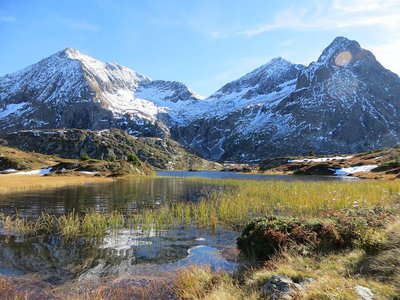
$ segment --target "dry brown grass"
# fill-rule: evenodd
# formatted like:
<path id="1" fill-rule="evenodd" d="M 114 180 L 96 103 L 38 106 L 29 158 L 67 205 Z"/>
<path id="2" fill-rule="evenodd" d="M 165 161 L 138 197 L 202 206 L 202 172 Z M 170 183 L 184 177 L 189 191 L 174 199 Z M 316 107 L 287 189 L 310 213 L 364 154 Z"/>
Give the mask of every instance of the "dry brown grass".
<path id="1" fill-rule="evenodd" d="M 382 249 L 374 255 L 366 255 L 362 262 L 357 268 L 364 274 L 383 282 L 390 282 L 395 286 L 398 293 L 400 294 L 400 221 L 398 221 L 389 227 L 386 240 L 384 241 Z"/>
<path id="2" fill-rule="evenodd" d="M 47 189 L 58 188 L 69 186 L 83 185 L 90 183 L 102 183 L 111 182 L 114 180 L 110 178 L 97 177 L 79 176 L 67 176 L 61 177 L 53 176 L 19 175 L 0 175 L 0 194 L 9 194 L 21 192 L 25 192 L 39 190 Z"/>
<path id="3" fill-rule="evenodd" d="M 158 281 L 154 281 L 143 285 L 130 285 L 120 286 L 104 287 L 100 287 L 92 291 L 81 293 L 77 295 L 67 295 L 61 296 L 61 298 L 65 297 L 71 300 L 128 300 L 132 299 L 143 300 L 174 299 L 172 296 L 172 292 L 164 282 Z"/>
<path id="4" fill-rule="evenodd" d="M 197 300 L 197 299 L 212 300 L 226 299 L 227 300 L 252 300 L 259 299 L 256 291 L 247 289 L 245 286 L 240 286 L 235 278 L 227 273 L 221 271 L 219 272 L 213 272 L 209 266 L 191 266 L 189 267 L 180 269 L 176 273 L 172 284 L 175 294 L 178 299 Z"/>
<path id="5" fill-rule="evenodd" d="M 11 278 L 0 276 L 0 300 L 34 300 L 38 299 L 42 300 L 55 299 L 66 299 L 62 297 L 59 297 L 54 293 L 53 288 L 50 284 L 41 281 L 34 277 L 29 277 Z"/>
<path id="6" fill-rule="evenodd" d="M 1 299 L 11 299 L 15 300 L 24 299 L 28 299 L 28 295 L 27 293 L 19 292 L 18 291 L 15 285 L 8 279 L 4 277 L 0 277 L 0 295 Z"/>

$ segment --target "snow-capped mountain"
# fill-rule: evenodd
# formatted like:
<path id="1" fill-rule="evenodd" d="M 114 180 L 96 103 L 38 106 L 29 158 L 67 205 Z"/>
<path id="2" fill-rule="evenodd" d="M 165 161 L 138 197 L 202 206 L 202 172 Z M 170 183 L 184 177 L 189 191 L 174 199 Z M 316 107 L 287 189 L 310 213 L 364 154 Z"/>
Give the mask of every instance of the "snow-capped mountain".
<path id="1" fill-rule="evenodd" d="M 275 59 L 241 78 L 226 85 L 205 101 L 216 107 L 207 109 L 218 114 L 205 114 L 193 122 L 179 129 L 176 138 L 187 144 L 209 158 L 234 161 L 252 161 L 267 157 L 305 154 L 312 150 L 322 153 L 349 153 L 369 150 L 398 144 L 400 140 L 400 78 L 379 64 L 372 53 L 361 48 L 358 43 L 339 36 L 325 49 L 319 59 L 308 66 L 294 65 L 282 59 Z"/>
<path id="2" fill-rule="evenodd" d="M 110 64 L 101 62 L 74 49 L 68 48 L 18 72 L 0 78 L 0 133 L 6 133 L 20 129 L 41 128 L 75 128 L 104 129 L 113 127 L 122 128 L 133 134 L 156 136 L 169 135 L 169 129 L 158 116 L 168 113 L 171 109 L 169 105 L 176 107 L 178 103 L 199 101 L 200 97 L 181 83 L 160 80 L 154 81 L 147 77 L 118 64 Z"/>
<path id="3" fill-rule="evenodd" d="M 372 53 L 360 47 L 357 42 L 339 36 L 323 52 L 319 59 L 308 66 L 293 64 L 281 58 L 277 58 L 242 77 L 225 85 L 212 95 L 204 99 L 181 83 L 151 79 L 117 64 L 109 64 L 98 61 L 73 49 L 67 49 L 57 53 L 24 70 L 0 78 L 0 135 L 20 129 L 43 128 L 72 128 L 103 129 L 116 127 L 138 136 L 171 136 L 182 144 L 195 150 L 206 158 L 228 161 L 256 161 L 267 157 L 304 154 L 312 150 L 321 153 L 349 153 L 396 145 L 400 140 L 400 78 L 379 64 Z"/>
<path id="4" fill-rule="evenodd" d="M 198 103 L 194 111 L 198 114 L 185 124 L 181 124 L 172 131 L 176 139 L 199 152 L 205 157 L 217 160 L 222 159 L 232 160 L 228 153 L 236 148 L 239 153 L 243 151 L 250 133 L 261 131 L 270 123 L 274 126 L 279 126 L 279 123 L 273 124 L 273 122 L 279 122 L 283 120 L 273 119 L 273 110 L 280 102 L 295 90 L 297 78 L 304 66 L 293 64 L 281 58 L 276 58 L 239 79 L 225 85 L 215 93 L 203 101 Z M 247 160 L 246 153 L 242 152 L 235 160 Z M 255 139 L 249 143 L 264 143 Z"/>

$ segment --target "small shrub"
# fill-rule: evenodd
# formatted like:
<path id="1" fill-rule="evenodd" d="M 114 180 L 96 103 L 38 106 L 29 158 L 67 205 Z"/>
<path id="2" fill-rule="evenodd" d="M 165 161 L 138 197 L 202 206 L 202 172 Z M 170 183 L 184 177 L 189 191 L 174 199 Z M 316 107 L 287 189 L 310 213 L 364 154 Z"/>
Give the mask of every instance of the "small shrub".
<path id="1" fill-rule="evenodd" d="M 377 253 L 384 248 L 385 237 L 385 233 L 382 231 L 378 231 L 373 228 L 367 228 L 367 229 L 360 232 L 359 233 L 359 237 L 357 241 L 357 245 L 367 253 L 367 254 L 372 255 Z"/>
<path id="2" fill-rule="evenodd" d="M 349 219 L 321 219 L 301 220 L 297 218 L 285 217 L 268 216 L 251 222 L 247 225 L 240 236 L 237 241 L 238 248 L 248 257 L 261 261 L 265 261 L 282 250 L 287 248 L 311 251 L 328 252 L 352 247 L 358 236 L 356 231 L 358 227 Z"/>
<path id="3" fill-rule="evenodd" d="M 86 153 L 82 153 L 80 157 L 80 159 L 85 161 L 90 159 L 89 155 L 85 152 Z"/>
<path id="4" fill-rule="evenodd" d="M 135 153 L 130 153 L 132 154 L 129 154 L 127 158 L 128 162 L 130 162 L 135 165 L 140 165 L 141 163 L 140 159 L 139 159 Z"/>

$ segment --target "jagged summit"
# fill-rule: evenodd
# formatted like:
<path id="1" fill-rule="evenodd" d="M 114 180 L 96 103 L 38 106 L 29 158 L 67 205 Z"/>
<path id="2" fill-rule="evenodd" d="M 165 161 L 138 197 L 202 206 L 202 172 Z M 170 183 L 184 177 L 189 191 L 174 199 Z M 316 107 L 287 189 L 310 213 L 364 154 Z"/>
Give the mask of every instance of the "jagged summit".
<path id="1" fill-rule="evenodd" d="M 73 48 L 66 48 L 22 70 L 0 78 L 0 128 L 0 132 L 9 132 L 16 129 L 69 127 L 93 129 L 103 129 L 112 126 L 125 129 L 134 134 L 144 133 L 148 135 L 164 136 L 169 134 L 168 126 L 158 121 L 158 115 L 171 111 L 173 105 L 177 102 L 188 100 L 195 101 L 199 100 L 198 96 L 181 83 L 158 80 L 154 81 L 148 77 L 116 63 L 111 64 L 100 61 Z"/>
<path id="2" fill-rule="evenodd" d="M 295 79 L 298 73 L 304 66 L 292 64 L 292 63 L 281 57 L 277 57 L 265 64 L 248 73 L 242 77 L 225 85 L 215 93 L 208 98 L 212 100 L 226 98 L 227 95 L 234 95 L 234 97 L 244 99 L 250 99 L 256 96 L 266 95 L 272 92 L 280 89 L 280 85 L 291 80 Z"/>
<path id="3" fill-rule="evenodd" d="M 353 64 L 361 60 L 371 60 L 376 61 L 375 57 L 370 51 L 363 49 L 357 41 L 351 40 L 344 37 L 336 37 L 333 41 L 322 53 L 316 62 L 320 63 L 324 63 L 336 66 L 341 67 L 347 66 L 349 64 Z"/>
<path id="4" fill-rule="evenodd" d="M 181 130 L 185 133 L 185 141 L 188 145 L 209 158 L 233 161 L 253 161 L 261 158 L 285 155 L 304 155 L 310 150 L 315 150 L 320 153 L 349 153 L 396 145 L 400 140 L 400 78 L 380 65 L 370 51 L 361 48 L 358 42 L 339 36 L 324 50 L 319 59 L 308 66 L 294 65 L 281 58 L 277 58 L 238 79 L 227 84 L 210 97 L 212 107 L 203 114 L 203 118 Z"/>
<path id="5" fill-rule="evenodd" d="M 87 55 L 74 48 L 68 47 L 63 50 L 59 51 L 58 53 L 64 54 L 71 58 L 76 58 L 84 55 L 87 56 Z"/>

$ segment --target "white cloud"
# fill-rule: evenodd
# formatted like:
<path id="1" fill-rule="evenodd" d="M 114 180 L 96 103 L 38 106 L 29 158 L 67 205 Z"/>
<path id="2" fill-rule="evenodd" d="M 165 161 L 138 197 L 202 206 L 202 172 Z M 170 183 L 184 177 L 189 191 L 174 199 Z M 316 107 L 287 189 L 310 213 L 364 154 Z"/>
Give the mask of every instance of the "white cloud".
<path id="1" fill-rule="evenodd" d="M 15 22 L 16 20 L 17 19 L 13 16 L 0 16 L 0 22 Z"/>
<path id="2" fill-rule="evenodd" d="M 249 37 L 271 31 L 282 29 L 288 29 L 298 31 L 312 31 L 329 30 L 365 26 L 378 26 L 392 30 L 400 28 L 400 6 L 398 1 L 365 0 L 365 1 L 354 0 L 350 1 L 336 0 L 317 3 L 313 6 L 295 7 L 291 7 L 276 14 L 273 21 L 256 27 L 230 34 L 233 35 L 243 35 Z"/>
<path id="3" fill-rule="evenodd" d="M 288 30 L 296 32 L 312 32 L 347 29 L 351 30 L 356 29 L 370 30 L 375 32 L 375 37 L 364 43 L 362 46 L 372 51 L 384 66 L 400 74 L 400 39 L 400 4 L 399 0 L 313 0 L 306 5 L 302 1 L 275 14 L 270 22 L 253 27 L 230 32 L 220 32 L 214 33 L 214 38 L 227 38 L 237 36 L 251 37 L 277 30 Z"/>
<path id="4" fill-rule="evenodd" d="M 369 46 L 368 47 L 376 56 L 377 60 L 386 68 L 400 75 L 400 57 L 399 53 L 400 47 L 400 34 L 395 38 L 388 39 L 381 43 Z"/>
<path id="5" fill-rule="evenodd" d="M 372 11 L 376 12 L 377 11 L 390 10 L 397 7 L 397 9 L 399 4 L 398 0 L 354 0 L 350 1 L 342 0 L 333 0 L 333 9 L 344 12 L 349 13 L 357 13 L 361 12 Z"/>

